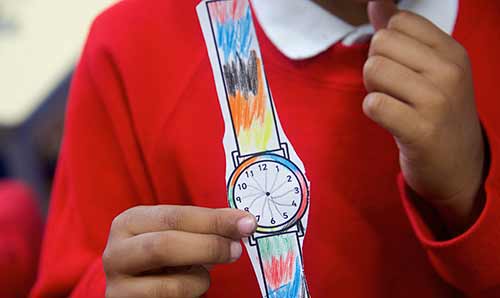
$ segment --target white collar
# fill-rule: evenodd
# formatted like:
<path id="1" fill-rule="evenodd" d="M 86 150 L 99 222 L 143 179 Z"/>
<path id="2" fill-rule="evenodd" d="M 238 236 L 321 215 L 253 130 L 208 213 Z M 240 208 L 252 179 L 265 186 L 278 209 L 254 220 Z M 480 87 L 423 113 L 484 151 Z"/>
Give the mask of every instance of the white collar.
<path id="1" fill-rule="evenodd" d="M 336 17 L 312 1 L 308 0 L 252 0 L 254 12 L 263 30 L 274 45 L 288 58 L 296 60 L 310 58 L 319 54 L 341 40 L 347 46 L 362 40 L 373 33 L 373 27 L 368 24 L 357 27 L 351 25 Z M 401 0 L 399 6 L 400 8 L 414 12 L 427 18 L 449 34 L 453 32 L 458 13 L 458 0 Z"/>

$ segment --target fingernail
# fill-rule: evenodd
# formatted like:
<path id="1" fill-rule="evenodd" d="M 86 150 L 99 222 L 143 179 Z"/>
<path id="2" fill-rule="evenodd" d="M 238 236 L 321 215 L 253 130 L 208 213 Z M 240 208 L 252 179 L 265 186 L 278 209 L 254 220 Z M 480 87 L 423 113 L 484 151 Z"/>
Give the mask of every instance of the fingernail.
<path id="1" fill-rule="evenodd" d="M 239 241 L 232 241 L 230 245 L 230 253 L 231 261 L 235 261 L 236 260 L 241 256 L 242 252 L 242 247 Z"/>
<path id="2" fill-rule="evenodd" d="M 254 232 L 256 228 L 256 224 L 255 220 L 253 216 L 247 216 L 242 218 L 237 222 L 237 226 L 240 233 L 245 236 L 249 236 Z"/>

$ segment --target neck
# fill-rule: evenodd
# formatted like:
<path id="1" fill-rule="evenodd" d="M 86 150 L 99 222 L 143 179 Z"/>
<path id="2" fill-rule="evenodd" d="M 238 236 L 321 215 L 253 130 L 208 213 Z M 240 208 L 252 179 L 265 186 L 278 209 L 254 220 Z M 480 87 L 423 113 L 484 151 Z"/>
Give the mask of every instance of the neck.
<path id="1" fill-rule="evenodd" d="M 364 3 L 351 0 L 314 0 L 316 3 L 334 15 L 338 17 L 348 23 L 352 25 L 356 26 L 368 23 L 367 7 L 367 3 Z"/>

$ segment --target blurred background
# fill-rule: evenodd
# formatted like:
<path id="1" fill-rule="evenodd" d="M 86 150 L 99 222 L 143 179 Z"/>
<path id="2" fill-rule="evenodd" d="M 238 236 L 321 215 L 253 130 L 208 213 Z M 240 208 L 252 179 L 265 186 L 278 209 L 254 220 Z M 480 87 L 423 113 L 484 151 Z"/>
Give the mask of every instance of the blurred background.
<path id="1" fill-rule="evenodd" d="M 39 246 L 49 202 L 51 185 L 55 169 L 63 128 L 65 107 L 72 74 L 82 49 L 91 22 L 100 11 L 112 4 L 113 0 L 0 0 L 0 297 L 26 297 L 35 275 Z"/>
<path id="2" fill-rule="evenodd" d="M 0 177 L 20 179 L 31 187 L 39 198 L 42 209 L 46 211 L 54 168 L 60 142 L 63 124 L 65 105 L 72 72 L 79 56 L 92 20 L 98 13 L 111 4 L 113 0 L 0 0 Z"/>

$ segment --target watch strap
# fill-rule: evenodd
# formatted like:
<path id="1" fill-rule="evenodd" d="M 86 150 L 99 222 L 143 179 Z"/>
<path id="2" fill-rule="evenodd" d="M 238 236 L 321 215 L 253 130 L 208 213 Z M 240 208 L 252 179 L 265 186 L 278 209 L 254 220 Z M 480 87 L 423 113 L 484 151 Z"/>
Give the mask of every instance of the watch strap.
<path id="1" fill-rule="evenodd" d="M 265 293 L 262 293 L 264 297 L 274 298 L 283 297 L 306 298 L 310 297 L 308 290 L 303 268 L 302 251 L 299 236 L 296 232 L 291 232 L 259 238 L 255 239 L 259 255 L 261 268 L 265 286 Z"/>
<path id="2" fill-rule="evenodd" d="M 224 84 L 217 84 L 220 104 L 228 106 L 225 110 L 230 113 L 230 117 L 224 117 L 225 121 L 231 118 L 231 124 L 236 142 L 239 155 L 244 156 L 254 155 L 258 153 L 277 150 L 281 148 L 275 111 L 264 68 L 252 16 L 251 7 L 248 0 L 210 0 L 204 2 L 204 7 L 198 9 L 205 9 L 210 22 L 210 30 L 204 29 L 204 34 L 207 44 L 211 43 L 218 55 L 210 55 L 214 76 L 218 77 Z"/>

